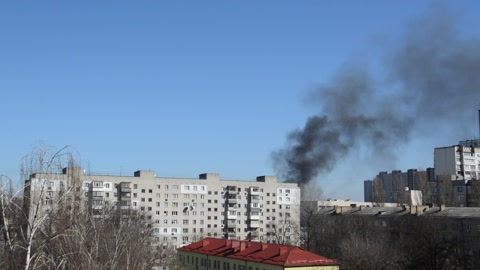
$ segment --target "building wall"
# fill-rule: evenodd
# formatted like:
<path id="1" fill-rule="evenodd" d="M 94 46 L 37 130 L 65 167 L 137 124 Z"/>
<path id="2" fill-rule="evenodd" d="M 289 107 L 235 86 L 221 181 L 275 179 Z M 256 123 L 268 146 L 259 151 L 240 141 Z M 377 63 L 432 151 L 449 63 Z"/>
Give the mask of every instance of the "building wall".
<path id="1" fill-rule="evenodd" d="M 294 224 L 299 224 L 300 216 L 300 190 L 297 184 L 291 183 L 279 183 L 275 176 L 260 176 L 254 181 L 220 180 L 220 176 L 214 173 L 202 174 L 197 178 L 183 178 L 157 177 L 153 171 L 138 171 L 131 176 L 91 175 L 84 174 L 80 175 L 81 183 L 81 193 L 83 205 L 92 209 L 94 215 L 101 216 L 104 210 L 110 208 L 132 208 L 149 212 L 146 216 L 154 222 L 155 240 L 160 243 L 168 243 L 175 247 L 191 243 L 207 236 L 217 237 L 221 238 L 225 237 L 244 240 L 261 241 L 267 242 L 274 240 L 266 234 L 273 230 L 276 224 L 288 221 Z M 38 176 L 30 179 L 31 186 L 35 187 L 39 183 L 44 186 L 39 179 L 46 179 L 56 185 L 62 181 L 65 183 L 67 175 L 61 174 Z M 287 239 L 292 242 L 298 239 Z M 31 192 L 39 189 L 34 187 Z M 292 237 L 297 234 L 292 233 Z"/>
<path id="2" fill-rule="evenodd" d="M 365 180 L 364 183 L 364 201 L 367 202 L 372 202 L 373 200 L 373 181 L 371 180 Z"/>
<path id="3" fill-rule="evenodd" d="M 434 150 L 434 161 L 435 171 L 436 175 L 456 175 L 464 177 L 465 180 L 469 180 L 473 178 L 479 178 L 480 166 L 480 148 L 472 147 L 468 147 L 461 145 L 455 145 L 455 146 L 436 148 Z"/>

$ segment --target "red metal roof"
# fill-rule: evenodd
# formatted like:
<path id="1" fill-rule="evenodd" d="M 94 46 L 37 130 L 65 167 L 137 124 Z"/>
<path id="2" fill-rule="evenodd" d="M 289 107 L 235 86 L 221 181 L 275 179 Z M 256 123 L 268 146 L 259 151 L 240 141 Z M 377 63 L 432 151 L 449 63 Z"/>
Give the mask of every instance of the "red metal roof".
<path id="1" fill-rule="evenodd" d="M 333 260 L 313 253 L 305 250 L 297 246 L 280 245 L 229 239 L 206 238 L 202 240 L 180 248 L 177 250 L 216 256 L 226 257 L 230 258 L 276 265 L 280 265 L 286 267 L 311 266 L 320 265 L 318 266 L 333 265 L 339 265 Z"/>

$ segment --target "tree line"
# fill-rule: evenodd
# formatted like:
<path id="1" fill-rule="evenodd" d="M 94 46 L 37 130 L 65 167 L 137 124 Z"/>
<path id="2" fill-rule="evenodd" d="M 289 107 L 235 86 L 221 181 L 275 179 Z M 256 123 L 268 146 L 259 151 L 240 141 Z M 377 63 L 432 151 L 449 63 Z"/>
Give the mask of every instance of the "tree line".
<path id="1" fill-rule="evenodd" d="M 1 230 L 0 269 L 102 269 L 150 269 L 159 265 L 166 266 L 170 269 L 182 269 L 181 265 L 177 263 L 175 250 L 166 243 L 155 241 L 152 221 L 148 219 L 145 211 L 105 207 L 101 217 L 92 215 L 91 208 L 82 197 L 80 177 L 74 170 L 67 172 L 66 182 L 55 193 L 48 189 L 49 181 L 28 182 L 16 190 L 10 177 L 0 176 L 0 226 Z M 54 175 L 66 166 L 70 168 L 80 168 L 79 158 L 72 148 L 68 147 L 57 150 L 42 144 L 23 158 L 21 170 L 23 179 L 29 179 L 31 174 L 36 173 L 46 179 L 54 179 Z"/>

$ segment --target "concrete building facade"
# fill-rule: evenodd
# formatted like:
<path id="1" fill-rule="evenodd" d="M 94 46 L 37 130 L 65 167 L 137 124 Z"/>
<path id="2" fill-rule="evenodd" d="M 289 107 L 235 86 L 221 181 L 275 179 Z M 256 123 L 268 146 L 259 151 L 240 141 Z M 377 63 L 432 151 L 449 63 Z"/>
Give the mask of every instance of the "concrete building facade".
<path id="1" fill-rule="evenodd" d="M 434 148 L 434 160 L 435 174 L 436 176 L 443 175 L 453 175 L 458 176 L 458 179 L 463 179 L 466 181 L 472 179 L 479 179 L 480 175 L 480 144 L 479 146 L 477 140 L 470 141 L 462 141 L 457 145 L 446 147 Z"/>
<path id="2" fill-rule="evenodd" d="M 300 189 L 296 183 L 280 183 L 275 176 L 258 176 L 255 181 L 221 180 L 219 175 L 214 173 L 199 174 L 199 178 L 183 178 L 157 177 L 154 171 L 138 170 L 131 176 L 95 175 L 86 174 L 79 170 L 76 196 L 84 209 L 91 209 L 93 216 L 101 217 L 109 209 L 137 209 L 146 213 L 147 217 L 154 225 L 154 242 L 177 247 L 197 241 L 205 237 L 214 237 L 232 239 L 268 242 L 278 241 L 278 230 L 283 230 L 282 241 L 289 243 L 297 241 L 294 230 L 299 227 L 300 213 Z M 66 169 L 60 174 L 51 174 L 47 175 L 33 174 L 27 182 L 25 195 L 27 207 L 37 201 L 47 200 L 62 192 L 71 190 Z"/>

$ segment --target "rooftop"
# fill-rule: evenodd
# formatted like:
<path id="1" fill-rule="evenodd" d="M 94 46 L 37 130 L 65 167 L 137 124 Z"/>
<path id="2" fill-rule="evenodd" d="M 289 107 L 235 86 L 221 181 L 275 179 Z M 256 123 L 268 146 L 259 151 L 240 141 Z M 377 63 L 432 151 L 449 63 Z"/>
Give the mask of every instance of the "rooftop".
<path id="1" fill-rule="evenodd" d="M 426 206 L 385 207 L 361 207 L 335 206 L 317 210 L 319 214 L 328 215 L 333 215 L 337 214 L 346 215 L 369 216 L 393 216 L 416 215 L 421 215 L 434 217 L 472 219 L 480 219 L 480 207 L 448 207 Z"/>
<path id="2" fill-rule="evenodd" d="M 202 254 L 256 262 L 287 267 L 306 266 L 314 266 L 339 265 L 334 260 L 321 256 L 305 250 L 297 246 L 293 246 L 253 242 L 231 239 L 206 238 L 202 240 L 180 248 L 177 250 L 181 251 L 192 252 Z"/>

